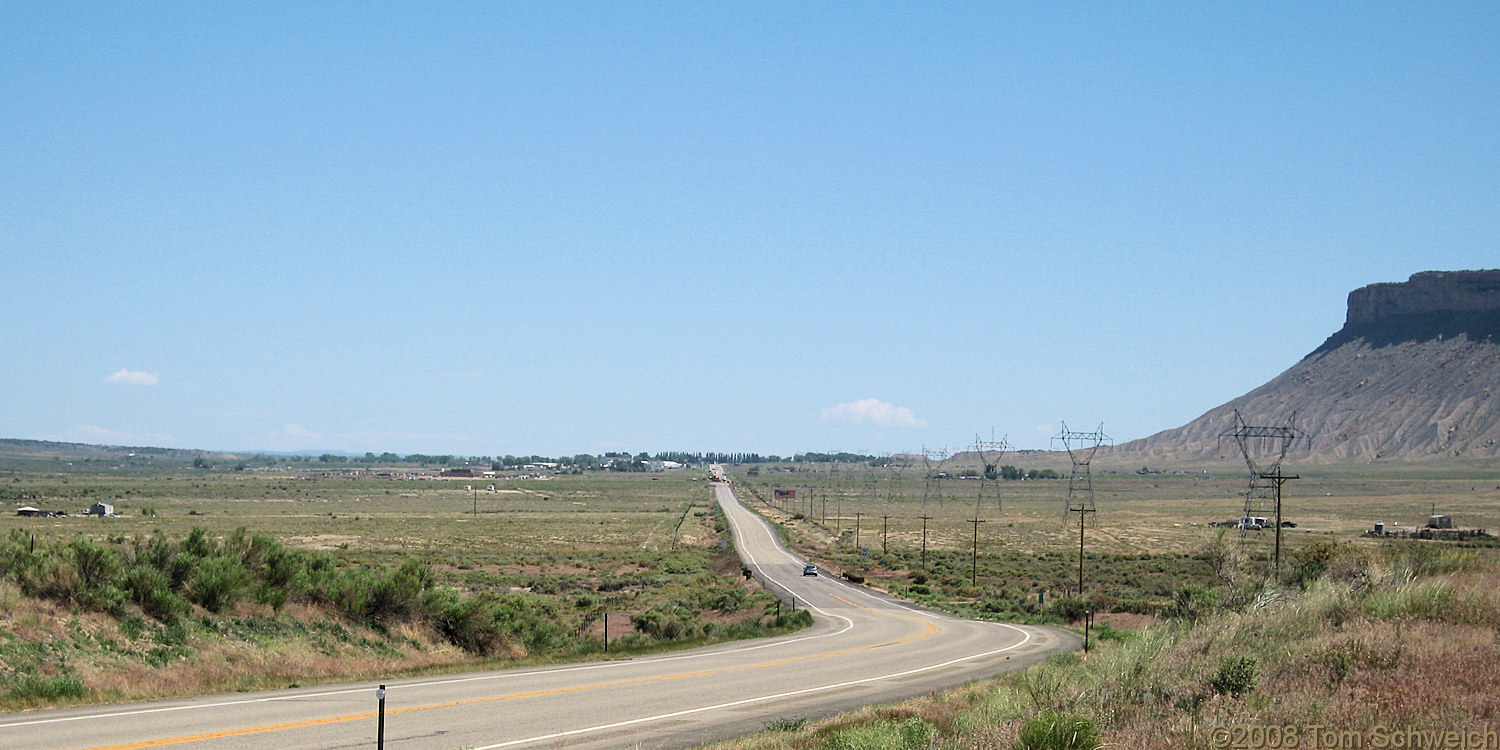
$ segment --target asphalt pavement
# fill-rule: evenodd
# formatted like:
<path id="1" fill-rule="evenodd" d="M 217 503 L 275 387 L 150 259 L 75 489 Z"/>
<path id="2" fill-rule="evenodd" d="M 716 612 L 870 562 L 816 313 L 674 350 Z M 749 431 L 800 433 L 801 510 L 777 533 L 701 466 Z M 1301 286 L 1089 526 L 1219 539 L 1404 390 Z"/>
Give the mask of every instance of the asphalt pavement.
<path id="1" fill-rule="evenodd" d="M 1035 663 L 1053 652 L 1078 647 L 1077 635 L 1050 628 L 970 621 L 916 607 L 828 575 L 802 576 L 804 561 L 784 548 L 766 521 L 740 504 L 728 483 L 714 482 L 714 490 L 730 524 L 740 556 L 766 586 L 814 613 L 814 626 L 784 637 L 737 642 L 650 657 L 388 681 L 386 694 L 384 747 L 394 750 L 495 750 L 502 748 L 679 748 L 750 733 L 777 719 L 815 718 L 864 705 L 909 697 Z M 184 750 L 332 750 L 377 747 L 376 683 L 360 683 L 108 706 L 0 714 L 0 747 L 9 750 L 126 750 L 175 746 Z"/>

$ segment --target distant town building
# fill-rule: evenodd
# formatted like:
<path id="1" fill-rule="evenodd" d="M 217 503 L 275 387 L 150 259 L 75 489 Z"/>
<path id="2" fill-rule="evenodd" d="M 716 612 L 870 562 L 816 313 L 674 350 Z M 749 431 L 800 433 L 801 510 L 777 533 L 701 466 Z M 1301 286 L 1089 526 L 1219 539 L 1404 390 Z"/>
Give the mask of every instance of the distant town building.
<path id="1" fill-rule="evenodd" d="M 94 503 L 90 508 L 87 513 L 89 515 L 102 517 L 115 515 L 115 509 L 112 504 L 104 503 Z"/>

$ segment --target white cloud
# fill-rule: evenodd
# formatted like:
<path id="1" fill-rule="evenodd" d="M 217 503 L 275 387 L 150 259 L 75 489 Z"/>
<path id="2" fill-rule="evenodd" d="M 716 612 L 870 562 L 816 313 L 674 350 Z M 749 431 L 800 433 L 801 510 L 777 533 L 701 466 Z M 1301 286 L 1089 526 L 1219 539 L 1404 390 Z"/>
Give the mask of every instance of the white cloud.
<path id="1" fill-rule="evenodd" d="M 131 371 L 123 368 L 105 377 L 105 381 L 110 383 L 145 386 L 155 386 L 161 381 L 158 374 L 141 371 Z"/>
<path id="2" fill-rule="evenodd" d="M 925 427 L 927 423 L 916 418 L 912 411 L 906 407 L 900 407 L 872 398 L 838 405 L 821 411 L 822 418 L 826 421 L 860 423 L 866 423 L 907 427 Z"/>
<path id="3" fill-rule="evenodd" d="M 87 443 L 122 444 L 137 445 L 150 444 L 158 446 L 173 442 L 173 438 L 167 434 L 137 433 L 112 430 L 93 424 L 86 424 L 77 426 L 69 430 L 66 436 L 68 440 Z"/>
<path id="4" fill-rule="evenodd" d="M 318 439 L 323 436 L 294 423 L 286 423 L 283 427 L 277 434 L 278 437 L 291 438 L 297 438 Z"/>
<path id="5" fill-rule="evenodd" d="M 357 441 L 365 445 L 385 446 L 397 442 L 407 443 L 414 442 L 432 442 L 441 443 L 470 442 L 473 438 L 460 434 L 449 434 L 419 433 L 384 431 L 362 431 L 358 432 L 344 433 L 335 436 L 342 439 Z"/>

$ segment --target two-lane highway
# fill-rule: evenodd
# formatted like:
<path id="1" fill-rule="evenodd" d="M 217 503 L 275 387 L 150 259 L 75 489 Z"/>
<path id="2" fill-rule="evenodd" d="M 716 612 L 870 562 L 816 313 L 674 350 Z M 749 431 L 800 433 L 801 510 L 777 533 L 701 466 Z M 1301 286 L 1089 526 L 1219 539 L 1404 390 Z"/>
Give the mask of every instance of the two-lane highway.
<path id="1" fill-rule="evenodd" d="M 865 704 L 911 696 L 1036 662 L 1052 651 L 1077 647 L 1077 637 L 1054 629 L 976 622 L 926 611 L 828 576 L 802 577 L 803 561 L 784 548 L 767 522 L 740 504 L 727 483 L 714 483 L 716 498 L 726 512 L 741 557 L 770 588 L 790 593 L 815 614 L 815 626 L 790 636 L 714 646 L 657 657 L 393 681 L 388 684 L 385 743 L 392 750 L 535 748 L 680 747 L 751 732 L 773 718 L 819 716 Z M 114 706 L 0 715 L 0 747 L 9 750 L 132 750 L 140 748 L 311 750 L 374 747 L 376 727 L 374 684 L 358 684 Z"/>

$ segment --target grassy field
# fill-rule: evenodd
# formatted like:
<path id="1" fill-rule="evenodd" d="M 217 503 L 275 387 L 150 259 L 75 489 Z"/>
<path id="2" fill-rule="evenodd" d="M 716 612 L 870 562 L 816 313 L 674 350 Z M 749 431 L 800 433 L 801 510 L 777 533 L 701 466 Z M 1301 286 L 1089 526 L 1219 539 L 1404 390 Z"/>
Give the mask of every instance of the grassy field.
<path id="1" fill-rule="evenodd" d="M 920 465 L 899 472 L 824 466 L 795 472 L 761 468 L 754 477 L 742 469 L 733 474 L 742 497 L 782 525 L 788 538 L 835 572 L 849 573 L 914 599 L 975 616 L 1013 616 L 1035 613 L 1039 593 L 1047 600 L 1077 596 L 1079 517 L 1064 512 L 1069 480 L 999 481 L 999 494 L 976 479 L 949 479 L 931 489 Z M 1243 468 L 1226 462 L 1207 469 L 1178 469 L 1156 474 L 1101 468 L 1092 476 L 1097 512 L 1084 527 L 1085 596 L 1095 603 L 1140 613 L 1155 611 L 1184 583 L 1213 584 L 1218 575 L 1203 553 L 1218 540 L 1219 530 L 1208 525 L 1240 517 L 1247 477 Z M 1298 526 L 1283 531 L 1284 558 L 1322 539 L 1370 541 L 1361 535 L 1380 520 L 1395 528 L 1423 525 L 1432 511 L 1451 515 L 1459 526 L 1500 530 L 1500 470 L 1483 464 L 1439 467 L 1315 466 L 1301 471 L 1303 478 L 1286 484 L 1283 517 Z M 1270 568 L 1275 531 L 1249 532 L 1241 543 L 1239 531 L 1227 532 L 1253 567 Z M 797 492 L 797 499 L 776 499 L 776 490 Z M 922 564 L 923 522 L 926 515 L 926 566 Z M 976 562 L 974 518 L 980 519 Z"/>
<path id="2" fill-rule="evenodd" d="M 1500 600 L 1494 584 L 1500 575 L 1494 556 L 1459 549 L 1411 555 L 1414 542 L 1387 542 L 1377 549 L 1335 554 L 1340 562 L 1301 587 L 1242 582 L 1210 592 L 1200 607 L 1141 630 L 1099 629 L 1092 652 L 1063 654 L 1023 672 L 911 700 L 814 721 L 791 715 L 768 723 L 764 733 L 713 747 L 719 750 L 1097 750 L 1101 747 L 1164 750 L 1227 748 L 1495 747 L 1500 733 Z"/>
<path id="3" fill-rule="evenodd" d="M 23 505 L 69 511 L 69 517 L 27 518 L 8 510 L 0 520 L 0 704 L 11 708 L 71 701 L 102 701 L 295 684 L 389 674 L 586 657 L 603 653 L 604 617 L 609 616 L 612 653 L 649 650 L 783 631 L 799 623 L 774 620 L 771 596 L 743 578 L 703 474 L 592 474 L 497 483 L 490 480 L 407 480 L 346 476 L 339 472 L 253 472 L 176 470 L 163 474 L 124 473 L 95 465 L 0 472 L 0 494 L 9 509 Z M 232 596 L 226 605 L 209 587 L 210 561 L 227 572 Z M 114 504 L 117 518 L 84 517 L 80 512 L 96 501 Z M 137 580 L 147 558 L 156 559 L 166 579 Z M 365 589 L 394 592 L 374 604 L 361 597 Z M 468 636 L 476 626 L 485 632 L 479 641 Z M 86 569 L 84 559 L 108 558 Z"/>
<path id="4" fill-rule="evenodd" d="M 1149 600 L 1149 615 L 1105 613 L 1094 631 L 1092 652 L 1058 655 L 1046 664 L 960 689 L 814 721 L 792 714 L 768 723 L 764 733 L 713 747 L 717 750 L 1060 750 L 1288 747 L 1498 747 L 1500 718 L 1500 548 L 1492 544 L 1372 538 L 1362 533 L 1376 521 L 1420 525 L 1435 506 L 1462 526 L 1494 529 L 1500 519 L 1500 471 L 1491 465 L 1455 462 L 1440 466 L 1312 466 L 1286 493 L 1287 517 L 1300 524 L 1287 537 L 1283 578 L 1269 577 L 1269 538 L 1251 535 L 1242 546 L 1234 530 L 1223 536 L 1205 524 L 1239 515 L 1241 479 L 1226 467 L 1175 474 L 1097 474 L 1099 524 L 1086 530 L 1086 597 L 1099 609 Z M 982 546 L 977 590 L 967 580 L 977 482 L 955 482 L 940 505 L 929 496 L 924 512 L 921 481 L 875 483 L 830 479 L 830 472 L 762 473 L 738 478 L 745 497 L 765 496 L 761 511 L 783 522 L 787 537 L 833 567 L 871 576 L 876 583 L 939 607 L 977 616 L 1016 616 L 981 606 L 991 598 L 1014 596 L 1018 579 L 1031 589 L 1064 590 L 1076 570 L 1076 530 L 1060 513 L 1067 480 L 1004 483 L 1004 510 L 980 507 L 983 534 L 998 534 Z M 845 519 L 822 521 L 820 492 L 843 494 L 844 510 L 891 517 L 891 551 L 881 555 L 878 535 L 868 558 L 855 552 Z M 911 549 L 920 543 L 920 515 L 930 515 L 926 574 Z M 798 489 L 801 508 L 773 499 L 776 487 Z M 803 494 L 810 489 L 818 498 L 811 516 Z"/>
<path id="5" fill-rule="evenodd" d="M 771 598 L 741 577 L 702 473 L 564 475 L 547 480 L 373 478 L 312 465 L 290 470 L 199 470 L 182 460 L 144 466 L 34 458 L 0 467 L 0 625 L 0 709 L 121 700 L 602 656 L 603 617 L 609 612 L 614 653 L 667 648 L 796 627 L 773 621 Z M 973 479 L 949 479 L 935 492 L 914 468 L 901 473 L 822 466 L 795 472 L 766 467 L 731 469 L 740 497 L 780 524 L 788 541 L 828 569 L 930 605 L 979 618 L 1064 622 L 1077 610 L 1077 519 L 1063 516 L 1067 479 L 1000 482 L 1000 504 Z M 1229 464 L 1145 474 L 1123 466 L 1094 473 L 1098 517 L 1085 528 L 1085 599 L 1116 629 L 1169 628 L 1178 657 L 1203 643 L 1188 636 L 1210 620 L 1182 620 L 1208 597 L 1266 579 L 1272 534 L 1224 534 L 1207 524 L 1239 516 L 1244 472 Z M 1392 544 L 1361 535 L 1375 523 L 1419 525 L 1434 508 L 1466 527 L 1500 528 L 1500 470 L 1480 464 L 1416 466 L 1296 467 L 1304 476 L 1286 487 L 1287 567 L 1329 541 L 1380 551 Z M 157 537 L 181 553 L 194 531 L 230 569 L 241 559 L 252 578 L 227 605 L 208 600 L 190 574 L 174 592 L 192 604 L 184 614 L 160 616 L 122 574 L 117 597 L 80 575 L 79 557 L 96 546 L 116 555 L 120 571 L 139 569 L 142 547 Z M 989 715 L 1013 737 L 1023 721 L 1049 705 L 1088 714 L 1091 704 L 1036 698 L 1015 677 L 994 690 L 1005 706 L 965 715 L 952 701 L 988 705 L 989 697 L 942 698 L 948 707 L 912 709 L 940 735 Z M 284 545 L 304 572 L 285 602 L 267 594 L 257 535 Z M 410 585 L 398 617 L 350 604 L 348 590 Z M 1054 665 L 1057 674 L 1027 680 L 1059 680 L 1075 691 L 1112 680 L 1096 660 Z M 1476 556 L 1457 584 L 1479 592 L 1494 578 L 1494 547 L 1461 547 Z M 488 651 L 455 637 L 451 614 L 473 612 L 487 613 Z M 785 733 L 774 747 L 823 747 L 836 732 L 825 728 Z M 49 587 L 5 569 L 43 557 L 51 562 Z M 1125 747 L 1154 730 L 1121 730 L 1112 714 L 1092 714 Z M 1249 643 L 1261 613 L 1237 613 L 1232 637 Z M 9 510 L 24 505 L 69 511 L 67 518 L 21 518 Z M 1161 677 L 1202 689 L 1203 666 Z M 115 519 L 78 516 L 94 501 L 114 504 Z M 1273 651 L 1255 651 L 1260 664 L 1289 669 Z M 1384 618 L 1366 638 L 1378 646 L 1392 625 Z M 1438 637 L 1470 623 L 1423 624 Z M 1208 689 L 1222 723 L 1227 700 Z M 775 489 L 797 490 L 797 501 L 776 500 Z M 980 523 L 977 561 L 973 555 L 975 509 Z M 415 561 L 425 573 L 414 578 L 400 572 Z M 1184 725 L 1203 730 L 1202 711 Z M 928 516 L 924 563 L 922 515 Z"/>

